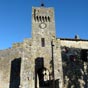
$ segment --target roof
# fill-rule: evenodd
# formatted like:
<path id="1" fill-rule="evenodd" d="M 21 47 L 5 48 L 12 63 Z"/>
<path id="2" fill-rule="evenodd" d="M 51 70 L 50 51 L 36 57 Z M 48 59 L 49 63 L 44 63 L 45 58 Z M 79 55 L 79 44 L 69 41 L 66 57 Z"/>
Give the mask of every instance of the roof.
<path id="1" fill-rule="evenodd" d="M 60 38 L 58 39 L 63 40 L 74 41 L 88 41 L 88 40 L 84 39 L 77 39 L 65 38 Z"/>

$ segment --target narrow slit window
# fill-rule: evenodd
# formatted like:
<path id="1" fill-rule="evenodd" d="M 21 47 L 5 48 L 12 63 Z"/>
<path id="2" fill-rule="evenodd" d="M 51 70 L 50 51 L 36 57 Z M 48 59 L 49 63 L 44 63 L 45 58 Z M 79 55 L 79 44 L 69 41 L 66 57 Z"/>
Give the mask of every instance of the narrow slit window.
<path id="1" fill-rule="evenodd" d="M 41 23 L 41 21 L 42 19 L 40 15 L 39 19 Z"/>
<path id="2" fill-rule="evenodd" d="M 45 47 L 45 39 L 43 38 L 41 38 L 41 46 L 44 47 Z"/>
<path id="3" fill-rule="evenodd" d="M 45 15 L 45 20 L 47 23 L 47 17 Z"/>
<path id="4" fill-rule="evenodd" d="M 36 19 L 37 17 L 37 21 L 39 21 L 39 17 L 37 15 Z"/>
<path id="5" fill-rule="evenodd" d="M 50 23 L 50 17 L 48 15 L 48 20 Z"/>

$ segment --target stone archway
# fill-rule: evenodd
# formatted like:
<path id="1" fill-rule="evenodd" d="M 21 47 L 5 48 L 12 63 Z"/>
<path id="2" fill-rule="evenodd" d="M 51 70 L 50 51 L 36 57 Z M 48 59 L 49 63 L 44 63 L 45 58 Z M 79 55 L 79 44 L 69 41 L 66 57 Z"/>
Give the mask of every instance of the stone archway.
<path id="1" fill-rule="evenodd" d="M 21 63 L 21 58 L 15 58 L 15 59 L 11 61 L 11 66 L 10 79 L 10 83 L 9 88 L 19 88 L 20 82 L 20 77 Z"/>
<path id="2" fill-rule="evenodd" d="M 49 76 L 49 70 L 45 67 L 44 66 L 44 58 L 43 57 L 39 57 L 35 59 L 35 88 L 43 88 L 41 87 L 45 88 L 49 87 L 49 79 L 50 81 Z"/>

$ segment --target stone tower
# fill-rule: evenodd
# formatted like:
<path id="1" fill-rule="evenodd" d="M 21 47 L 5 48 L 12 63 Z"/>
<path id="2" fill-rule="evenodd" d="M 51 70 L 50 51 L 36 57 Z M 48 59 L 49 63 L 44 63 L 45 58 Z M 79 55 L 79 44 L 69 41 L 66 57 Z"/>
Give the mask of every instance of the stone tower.
<path id="1" fill-rule="evenodd" d="M 24 45 L 23 58 L 21 66 L 21 83 L 20 87 L 23 88 L 64 88 L 62 87 L 63 83 L 62 66 L 61 55 L 60 48 L 60 44 L 59 40 L 57 41 L 55 33 L 55 23 L 54 14 L 54 10 L 53 8 L 39 7 L 33 7 L 32 10 L 32 39 L 28 40 L 25 40 Z"/>

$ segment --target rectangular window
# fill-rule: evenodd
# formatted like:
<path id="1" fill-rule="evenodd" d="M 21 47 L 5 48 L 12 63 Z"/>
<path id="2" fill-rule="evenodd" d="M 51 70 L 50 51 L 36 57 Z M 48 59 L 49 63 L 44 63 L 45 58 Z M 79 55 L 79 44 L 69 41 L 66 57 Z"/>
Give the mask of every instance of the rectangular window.
<path id="1" fill-rule="evenodd" d="M 81 51 L 81 59 L 86 62 L 88 61 L 88 50 L 84 49 L 82 50 Z"/>
<path id="2" fill-rule="evenodd" d="M 44 47 L 45 47 L 45 39 L 43 38 L 41 38 L 41 46 Z"/>

